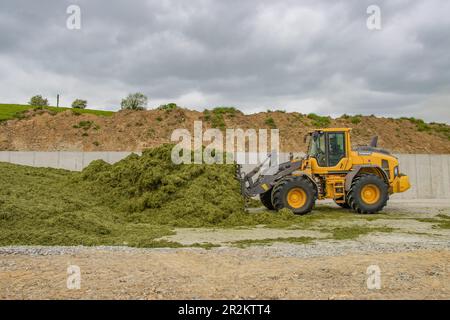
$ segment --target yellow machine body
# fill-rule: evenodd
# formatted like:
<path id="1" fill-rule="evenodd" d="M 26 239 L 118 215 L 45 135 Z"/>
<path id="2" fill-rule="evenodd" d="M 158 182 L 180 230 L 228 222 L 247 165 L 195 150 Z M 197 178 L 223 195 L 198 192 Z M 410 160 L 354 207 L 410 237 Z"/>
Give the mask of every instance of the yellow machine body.
<path id="1" fill-rule="evenodd" d="M 335 166 L 320 166 L 316 158 L 310 157 L 300 160 L 292 160 L 295 161 L 303 161 L 299 171 L 293 173 L 294 176 L 299 175 L 306 174 L 310 176 L 322 176 L 325 180 L 325 193 L 318 193 L 318 199 L 334 199 L 338 202 L 344 202 L 345 194 L 345 185 L 349 178 L 349 173 L 356 170 L 360 173 L 368 173 L 377 175 L 384 179 L 389 186 L 389 194 L 405 192 L 410 188 L 410 184 L 408 176 L 399 173 L 399 161 L 395 156 L 374 150 L 368 151 L 360 151 L 352 149 L 350 133 L 351 128 L 327 128 L 315 130 L 314 132 L 344 133 L 345 139 L 345 155 Z"/>

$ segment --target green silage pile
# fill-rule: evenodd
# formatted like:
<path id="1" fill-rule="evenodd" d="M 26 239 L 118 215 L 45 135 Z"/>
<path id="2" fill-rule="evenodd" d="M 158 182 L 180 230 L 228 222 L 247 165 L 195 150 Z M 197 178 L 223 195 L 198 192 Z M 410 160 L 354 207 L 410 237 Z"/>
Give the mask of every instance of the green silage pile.
<path id="1" fill-rule="evenodd" d="M 177 165 L 171 161 L 171 155 L 172 145 L 164 145 L 143 152 L 142 156 L 133 154 L 113 165 L 107 163 L 101 160 L 95 161 L 86 168 L 77 179 L 88 188 L 95 190 L 97 194 L 102 193 L 107 195 L 104 201 L 124 213 L 128 221 L 184 227 L 191 227 L 226 224 L 232 223 L 233 219 L 243 214 L 243 200 L 241 195 L 238 181 L 234 178 L 235 165 L 213 165 L 199 164 Z"/>
<path id="2" fill-rule="evenodd" d="M 271 212 L 247 213 L 243 211 L 243 200 L 240 194 L 238 181 L 234 179 L 234 165 L 174 165 L 170 159 L 171 149 L 170 144 L 143 152 L 142 156 L 132 155 L 113 165 L 100 161 L 95 161 L 81 172 L 22 166 L 0 162 L 0 246 L 9 245 L 122 245 L 142 247 L 175 247 L 181 244 L 159 239 L 164 236 L 174 234 L 174 227 L 228 227 L 264 225 L 284 227 L 298 222 L 298 218 L 291 214 L 275 214 Z"/>

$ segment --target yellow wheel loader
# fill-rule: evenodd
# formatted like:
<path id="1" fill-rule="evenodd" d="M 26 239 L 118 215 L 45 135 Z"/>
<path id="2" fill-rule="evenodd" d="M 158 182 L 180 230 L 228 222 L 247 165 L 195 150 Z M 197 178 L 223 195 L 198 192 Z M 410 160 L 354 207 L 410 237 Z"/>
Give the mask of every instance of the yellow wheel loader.
<path id="1" fill-rule="evenodd" d="M 295 159 L 279 165 L 275 173 L 269 174 L 261 174 L 255 178 L 265 163 L 262 163 L 246 175 L 238 165 L 236 175 L 241 184 L 241 191 L 245 197 L 253 197 L 259 195 L 262 204 L 270 210 L 290 209 L 296 214 L 305 214 L 310 212 L 314 207 L 316 200 L 332 199 L 343 208 L 351 209 L 358 213 L 371 214 L 382 210 L 391 194 L 403 192 L 410 188 L 408 176 L 400 173 L 398 159 L 387 151 L 377 148 L 377 137 L 373 138 L 370 145 L 352 148 L 350 136 L 351 128 L 329 128 L 310 131 L 304 139 L 309 139 L 308 151 L 305 157 L 301 159 Z"/>

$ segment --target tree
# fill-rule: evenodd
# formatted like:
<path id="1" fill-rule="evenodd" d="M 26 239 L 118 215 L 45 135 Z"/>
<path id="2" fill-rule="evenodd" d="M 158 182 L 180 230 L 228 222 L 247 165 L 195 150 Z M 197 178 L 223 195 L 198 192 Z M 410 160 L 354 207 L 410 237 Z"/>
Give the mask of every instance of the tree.
<path id="1" fill-rule="evenodd" d="M 136 93 L 132 94 L 129 94 L 126 98 L 122 100 L 121 105 L 121 109 L 136 110 L 144 110 L 147 105 L 148 98 L 143 94 L 141 93 Z"/>
<path id="2" fill-rule="evenodd" d="M 36 95 L 32 97 L 28 103 L 30 105 L 36 107 L 41 107 L 48 106 L 48 100 L 44 98 L 40 95 Z"/>
<path id="3" fill-rule="evenodd" d="M 85 109 L 87 106 L 87 101 L 85 100 L 80 99 L 76 99 L 72 104 L 72 108 L 83 109 Z"/>

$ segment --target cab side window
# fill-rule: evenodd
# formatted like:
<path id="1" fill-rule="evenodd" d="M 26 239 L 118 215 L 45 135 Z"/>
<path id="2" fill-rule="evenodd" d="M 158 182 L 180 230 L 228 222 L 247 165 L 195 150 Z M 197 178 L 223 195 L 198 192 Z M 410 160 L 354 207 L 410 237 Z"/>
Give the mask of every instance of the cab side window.
<path id="1" fill-rule="evenodd" d="M 324 167 L 326 166 L 326 138 L 324 133 L 323 132 L 320 136 L 320 137 L 318 140 L 318 148 L 316 155 L 316 159 L 318 163 L 319 166 Z"/>
<path id="2" fill-rule="evenodd" d="M 329 133 L 328 137 L 329 141 L 328 150 L 328 167 L 332 167 L 337 165 L 341 159 L 345 157 L 345 137 L 344 133 Z"/>

